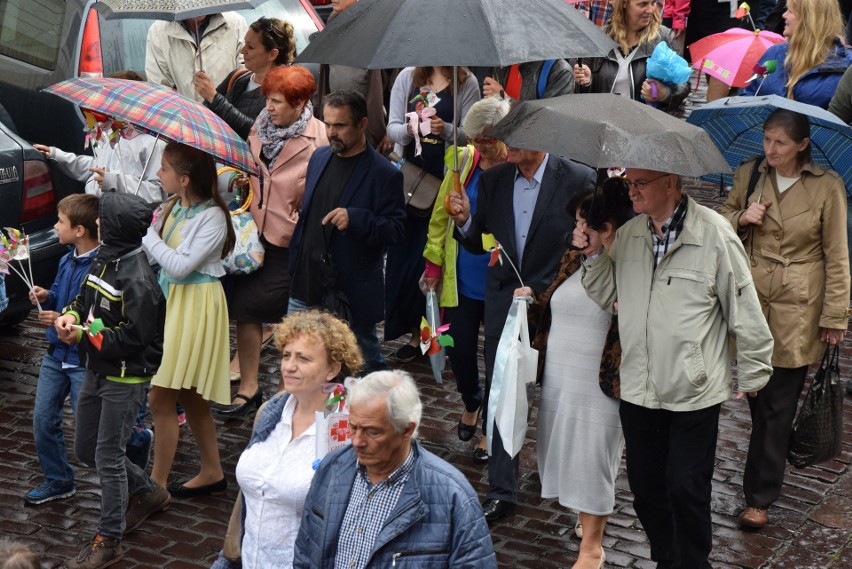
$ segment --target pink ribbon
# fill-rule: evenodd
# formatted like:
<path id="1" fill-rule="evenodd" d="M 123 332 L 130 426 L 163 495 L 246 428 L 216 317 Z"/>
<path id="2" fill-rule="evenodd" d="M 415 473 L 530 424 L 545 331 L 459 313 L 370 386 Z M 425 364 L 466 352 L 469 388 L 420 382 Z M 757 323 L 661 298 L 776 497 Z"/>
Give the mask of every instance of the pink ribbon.
<path id="1" fill-rule="evenodd" d="M 427 136 L 431 131 L 431 117 L 435 116 L 437 112 L 433 107 L 427 107 L 418 112 L 408 112 L 405 116 L 410 127 L 415 141 L 415 156 L 420 156 L 422 152 L 420 140 L 420 136 Z"/>

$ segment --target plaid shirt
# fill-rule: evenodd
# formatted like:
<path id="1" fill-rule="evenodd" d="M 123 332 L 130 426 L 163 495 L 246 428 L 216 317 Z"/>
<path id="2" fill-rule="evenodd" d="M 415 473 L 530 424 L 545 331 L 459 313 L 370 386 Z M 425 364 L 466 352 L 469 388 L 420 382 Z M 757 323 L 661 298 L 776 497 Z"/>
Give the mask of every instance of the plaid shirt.
<path id="1" fill-rule="evenodd" d="M 335 569 L 363 569 L 369 561 L 376 538 L 390 515 L 396 506 L 403 489 L 411 474 L 414 462 L 413 447 L 403 464 L 385 480 L 373 486 L 367 477 L 366 468 L 359 464 L 341 527 L 335 561 Z"/>
<path id="2" fill-rule="evenodd" d="M 575 4 L 575 7 L 583 13 L 593 22 L 599 27 L 603 27 L 606 22 L 611 16 L 613 8 L 611 0 L 588 0 Z"/>
<path id="3" fill-rule="evenodd" d="M 686 213 L 687 213 L 687 196 L 684 194 L 672 215 L 662 226 L 663 233 L 663 237 L 658 237 L 654 231 L 653 223 L 650 217 L 648 219 L 648 226 L 651 233 L 654 257 L 654 267 L 655 269 L 670 247 L 676 240 L 683 227 Z"/>

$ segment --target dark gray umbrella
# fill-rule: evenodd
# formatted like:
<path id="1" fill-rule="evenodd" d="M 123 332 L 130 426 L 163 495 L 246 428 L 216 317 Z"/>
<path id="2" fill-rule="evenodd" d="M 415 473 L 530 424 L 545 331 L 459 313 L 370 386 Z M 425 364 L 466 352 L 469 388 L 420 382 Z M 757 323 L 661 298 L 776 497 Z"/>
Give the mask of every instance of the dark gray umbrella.
<path id="1" fill-rule="evenodd" d="M 329 23 L 297 58 L 298 62 L 337 64 L 360 68 L 379 69 L 412 66 L 475 66 L 494 67 L 547 59 L 603 56 L 616 47 L 615 43 L 586 17 L 564 0 L 361 0 Z"/>
<path id="2" fill-rule="evenodd" d="M 510 147 L 543 151 L 567 157 L 597 168 L 612 167 L 639 168 L 690 176 L 730 172 L 729 166 L 707 133 L 702 129 L 628 97 L 612 94 L 574 94 L 549 99 L 523 102 L 515 106 L 506 117 L 490 131 L 488 135 L 505 141 Z"/>

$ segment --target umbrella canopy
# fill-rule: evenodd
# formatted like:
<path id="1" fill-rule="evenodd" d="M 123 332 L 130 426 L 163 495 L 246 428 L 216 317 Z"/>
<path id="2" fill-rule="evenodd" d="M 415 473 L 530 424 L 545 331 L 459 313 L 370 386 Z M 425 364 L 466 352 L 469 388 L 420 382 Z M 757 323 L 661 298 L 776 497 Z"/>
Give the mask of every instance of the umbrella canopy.
<path id="1" fill-rule="evenodd" d="M 255 8 L 268 0 L 159 0 L 155 2 L 148 0 L 99 0 L 93 7 L 107 19 L 137 18 L 144 19 L 157 19 L 175 21 L 204 16 L 227 11 L 249 9 Z"/>
<path id="2" fill-rule="evenodd" d="M 80 106 L 132 124 L 153 135 L 188 145 L 208 153 L 218 161 L 248 173 L 258 173 L 257 167 L 245 142 L 220 118 L 204 106 L 162 86 L 145 82 L 106 78 L 82 78 L 76 77 L 48 87 L 44 91 L 54 94 Z"/>
<path id="3" fill-rule="evenodd" d="M 616 47 L 615 43 L 587 18 L 563 0 L 374 0 L 361 0 L 329 23 L 297 58 L 298 62 L 325 63 L 372 69 L 395 68 L 410 66 L 480 66 L 493 67 L 548 59 L 603 56 Z"/>
<path id="4" fill-rule="evenodd" d="M 652 107 L 629 98 L 613 94 L 574 94 L 548 99 L 523 102 L 517 105 L 489 132 L 489 136 L 502 139 L 511 147 L 542 151 L 565 156 L 596 168 L 614 167 L 639 168 L 690 176 L 698 176 L 715 172 L 730 172 L 727 163 L 704 131 Z"/>
<path id="5" fill-rule="evenodd" d="M 708 36 L 688 46 L 694 67 L 732 87 L 745 87 L 749 78 L 753 75 L 753 69 L 767 49 L 772 45 L 786 41 L 781 35 L 763 30 L 752 31 L 740 28 L 735 28 Z"/>
<path id="6" fill-rule="evenodd" d="M 774 95 L 755 97 L 732 97 L 716 100 L 693 111 L 687 121 L 704 129 L 723 154 L 729 165 L 734 168 L 746 159 L 763 154 L 763 125 L 770 113 L 779 107 L 808 115 L 811 131 L 811 151 L 815 162 L 840 174 L 847 188 L 852 186 L 852 129 L 833 114 L 821 108 Z M 720 176 L 709 176 L 709 180 L 718 181 Z"/>

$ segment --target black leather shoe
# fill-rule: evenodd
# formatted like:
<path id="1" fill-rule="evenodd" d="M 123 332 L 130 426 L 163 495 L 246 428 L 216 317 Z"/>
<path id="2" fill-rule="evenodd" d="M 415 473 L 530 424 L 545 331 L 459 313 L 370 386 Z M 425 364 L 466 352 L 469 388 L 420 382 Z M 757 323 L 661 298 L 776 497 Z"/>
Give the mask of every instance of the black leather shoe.
<path id="1" fill-rule="evenodd" d="M 476 433 L 479 420 L 480 409 L 476 413 L 476 418 L 473 424 L 470 425 L 463 423 L 461 419 L 459 421 L 457 430 L 458 438 L 463 441 L 467 441 L 471 440 Z"/>
<path id="2" fill-rule="evenodd" d="M 482 504 L 483 513 L 485 518 L 488 523 L 493 523 L 510 516 L 514 516 L 516 509 L 516 504 L 508 502 L 504 500 L 488 499 Z"/>
<path id="3" fill-rule="evenodd" d="M 225 478 L 213 483 L 196 487 L 189 488 L 184 485 L 187 480 L 175 482 L 168 485 L 168 490 L 172 497 L 183 498 L 187 498 L 210 495 L 216 496 L 224 494 L 227 490 L 227 482 Z"/>
<path id="4" fill-rule="evenodd" d="M 488 462 L 489 456 L 486 449 L 483 449 L 478 447 L 473 450 L 472 458 L 475 463 L 483 464 Z"/>
<path id="5" fill-rule="evenodd" d="M 242 394 L 238 393 L 234 396 L 233 400 L 241 399 L 245 402 L 241 404 L 235 404 L 228 407 L 217 409 L 217 414 L 227 417 L 243 417 L 248 416 L 257 411 L 261 405 L 263 400 L 263 393 L 259 386 L 254 395 L 250 399 Z"/>

